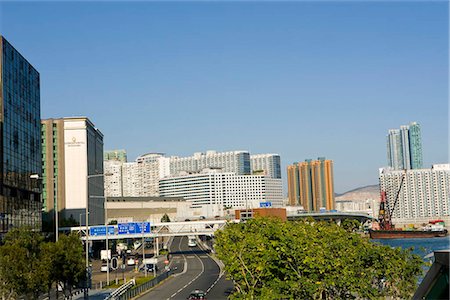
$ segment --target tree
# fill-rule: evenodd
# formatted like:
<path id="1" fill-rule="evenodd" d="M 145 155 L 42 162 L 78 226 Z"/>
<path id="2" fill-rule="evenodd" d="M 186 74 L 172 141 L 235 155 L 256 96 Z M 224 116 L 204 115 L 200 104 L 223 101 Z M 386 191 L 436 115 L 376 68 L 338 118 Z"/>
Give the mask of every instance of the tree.
<path id="1" fill-rule="evenodd" d="M 167 214 L 166 212 L 161 219 L 161 222 L 171 222 L 171 221 L 168 215 Z"/>
<path id="2" fill-rule="evenodd" d="M 67 236 L 63 234 L 55 245 L 53 253 L 53 268 L 55 271 L 54 278 L 56 282 L 62 283 L 65 296 L 72 296 L 72 289 L 86 278 L 85 261 L 83 254 L 83 247 L 78 235 L 74 233 Z"/>
<path id="3" fill-rule="evenodd" d="M 43 292 L 47 290 L 47 286 L 48 274 L 43 270 L 41 271 L 43 264 L 41 260 L 41 245 L 43 241 L 43 237 L 38 233 L 26 227 L 22 227 L 11 230 L 5 235 L 4 244 L 0 248 L 0 275 L 2 287 L 2 296 L 6 298 L 11 297 L 26 296 L 24 297 L 35 299 Z"/>
<path id="4" fill-rule="evenodd" d="M 219 259 L 223 260 L 228 276 L 234 281 L 236 292 L 230 296 L 235 299 L 353 299 L 357 298 L 372 299 L 383 297 L 410 298 L 415 289 L 418 276 L 422 273 L 420 257 L 412 254 L 410 250 L 395 249 L 371 243 L 368 239 L 347 231 L 334 223 L 313 221 L 283 222 L 279 219 L 257 218 L 243 223 L 229 224 L 226 229 L 217 233 L 215 247 Z"/>

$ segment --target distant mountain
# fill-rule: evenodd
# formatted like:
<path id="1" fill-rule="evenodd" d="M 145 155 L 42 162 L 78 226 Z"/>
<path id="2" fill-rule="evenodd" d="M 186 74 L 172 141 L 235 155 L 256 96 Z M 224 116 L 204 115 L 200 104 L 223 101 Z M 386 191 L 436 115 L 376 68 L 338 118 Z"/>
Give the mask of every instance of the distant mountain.
<path id="1" fill-rule="evenodd" d="M 366 186 L 354 189 L 349 191 L 342 194 L 336 194 L 335 200 L 338 201 L 346 200 L 355 201 L 364 201 L 368 199 L 376 200 L 380 198 L 380 196 L 379 185 L 369 185 L 371 186 Z"/>

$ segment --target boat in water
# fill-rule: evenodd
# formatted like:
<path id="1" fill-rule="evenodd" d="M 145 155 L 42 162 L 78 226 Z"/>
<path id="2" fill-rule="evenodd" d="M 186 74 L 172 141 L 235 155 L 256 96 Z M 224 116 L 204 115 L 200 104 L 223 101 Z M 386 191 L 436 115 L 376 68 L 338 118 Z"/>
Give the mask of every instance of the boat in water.
<path id="1" fill-rule="evenodd" d="M 438 220 L 430 221 L 427 226 L 419 229 L 412 228 L 407 230 L 397 229 L 391 220 L 391 217 L 397 204 L 400 192 L 406 175 L 404 174 L 396 197 L 391 209 L 389 203 L 388 204 L 385 190 L 381 192 L 381 197 L 378 222 L 373 224 L 375 226 L 369 230 L 370 238 L 375 239 L 387 239 L 410 238 L 422 238 L 445 237 L 448 233 L 443 220 Z"/>

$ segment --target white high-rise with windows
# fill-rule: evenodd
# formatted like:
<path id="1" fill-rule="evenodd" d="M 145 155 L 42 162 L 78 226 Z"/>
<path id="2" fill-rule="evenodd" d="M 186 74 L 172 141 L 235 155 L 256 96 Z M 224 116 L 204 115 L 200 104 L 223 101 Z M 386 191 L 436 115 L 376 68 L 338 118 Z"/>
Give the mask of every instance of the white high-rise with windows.
<path id="1" fill-rule="evenodd" d="M 268 176 L 272 178 L 281 178 L 281 167 L 280 156 L 277 154 L 258 154 L 254 155 L 250 155 L 250 160 L 251 164 L 252 174 L 258 174 L 262 173 L 262 175 Z"/>
<path id="2" fill-rule="evenodd" d="M 181 172 L 190 172 L 197 173 L 206 168 L 220 169 L 224 172 L 231 172 L 240 175 L 247 175 L 251 174 L 250 159 L 250 155 L 248 151 L 238 151 L 218 152 L 210 150 L 205 153 L 197 152 L 193 156 L 185 157 L 180 157 L 174 156 L 170 157 L 170 172 L 171 176 L 175 176 Z"/>
<path id="3" fill-rule="evenodd" d="M 104 160 L 104 166 L 105 174 L 108 174 L 108 176 L 105 176 L 104 179 L 105 195 L 108 197 L 119 197 L 123 196 L 122 171 L 122 167 L 124 162 L 116 160 Z"/>
<path id="4" fill-rule="evenodd" d="M 283 202 L 282 189 L 282 183 L 281 179 L 271 178 L 267 176 L 259 175 L 238 175 L 234 173 L 227 172 L 223 173 L 216 169 L 206 169 L 201 172 L 194 174 L 186 174 L 179 176 L 161 179 L 159 185 L 160 195 L 164 197 L 182 197 L 186 200 L 192 202 L 192 207 L 197 207 L 207 205 L 216 205 L 218 210 L 224 207 L 237 208 L 252 208 L 259 207 L 261 202 L 269 202 L 274 206 L 282 206 Z"/>
<path id="5" fill-rule="evenodd" d="M 393 208 L 399 189 L 400 191 L 397 203 L 393 212 L 392 219 L 399 221 L 406 221 L 410 220 L 412 224 L 419 219 L 425 222 L 433 218 L 442 218 L 450 216 L 449 205 L 450 207 L 450 196 L 449 192 L 450 186 L 450 164 L 434 164 L 431 169 L 398 170 L 386 169 L 380 169 L 379 179 L 381 190 L 386 192 L 387 200 L 391 209 Z M 403 184 L 401 184 L 403 175 L 405 176 Z"/>

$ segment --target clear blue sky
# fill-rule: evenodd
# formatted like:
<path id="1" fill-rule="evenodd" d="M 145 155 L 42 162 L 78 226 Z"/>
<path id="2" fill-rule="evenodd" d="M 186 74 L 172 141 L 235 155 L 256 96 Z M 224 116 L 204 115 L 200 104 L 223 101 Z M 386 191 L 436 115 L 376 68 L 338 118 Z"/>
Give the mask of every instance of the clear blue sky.
<path id="1" fill-rule="evenodd" d="M 182 156 L 205 150 L 248 150 L 252 153 L 280 153 L 282 160 L 284 178 L 286 164 L 322 155 L 335 161 L 335 191 L 342 192 L 361 186 L 378 183 L 378 168 L 386 165 L 386 132 L 414 120 L 421 123 L 425 165 L 448 162 L 448 15 L 448 2 L 334 2 L 327 2 L 168 2 L 80 2 L 0 2 L 1 33 L 40 71 L 42 118 L 87 115 L 105 135 L 105 149 L 126 149 L 131 160 L 144 153 L 153 151 Z"/>

